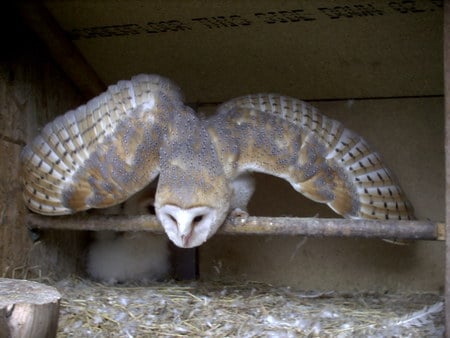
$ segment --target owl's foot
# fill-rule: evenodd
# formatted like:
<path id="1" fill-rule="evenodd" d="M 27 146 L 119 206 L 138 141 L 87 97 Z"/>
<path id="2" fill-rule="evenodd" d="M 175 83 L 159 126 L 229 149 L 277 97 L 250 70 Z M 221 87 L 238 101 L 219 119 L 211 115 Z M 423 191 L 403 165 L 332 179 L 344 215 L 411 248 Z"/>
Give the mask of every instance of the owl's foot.
<path id="1" fill-rule="evenodd" d="M 249 213 L 245 210 L 238 208 L 236 208 L 232 210 L 229 216 L 229 218 L 231 221 L 233 225 L 240 225 L 244 224 L 249 216 Z"/>

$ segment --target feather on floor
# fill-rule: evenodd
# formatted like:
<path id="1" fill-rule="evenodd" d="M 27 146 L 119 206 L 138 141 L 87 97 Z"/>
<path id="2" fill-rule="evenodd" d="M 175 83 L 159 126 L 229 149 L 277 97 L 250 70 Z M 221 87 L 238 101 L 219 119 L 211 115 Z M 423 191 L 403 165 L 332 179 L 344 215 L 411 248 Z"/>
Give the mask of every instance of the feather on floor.
<path id="1" fill-rule="evenodd" d="M 435 294 L 401 294 L 365 293 L 346 294 L 331 292 L 306 292 L 287 287 L 279 287 L 253 282 L 239 284 L 204 282 L 177 283 L 173 282 L 154 284 L 143 287 L 110 287 L 76 278 L 61 281 L 55 285 L 63 295 L 58 336 L 65 337 L 74 334 L 80 337 L 111 337 L 112 332 L 117 337 L 160 336 L 185 336 L 208 337 L 212 336 L 245 337 L 265 336 L 276 337 L 318 336 L 323 337 L 352 337 L 356 336 L 375 337 L 397 336 L 406 337 L 442 337 L 444 332 L 443 296 Z"/>

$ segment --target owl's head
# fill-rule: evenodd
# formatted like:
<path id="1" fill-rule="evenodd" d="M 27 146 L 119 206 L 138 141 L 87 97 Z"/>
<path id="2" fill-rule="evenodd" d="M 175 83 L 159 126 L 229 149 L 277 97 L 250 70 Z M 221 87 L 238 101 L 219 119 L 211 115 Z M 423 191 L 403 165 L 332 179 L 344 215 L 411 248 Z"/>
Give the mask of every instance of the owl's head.
<path id="1" fill-rule="evenodd" d="M 158 184 L 158 188 L 155 197 L 155 211 L 157 216 L 170 240 L 179 247 L 184 248 L 190 248 L 198 246 L 202 244 L 214 234 L 215 234 L 224 221 L 228 214 L 230 207 L 230 193 L 227 184 L 221 178 L 217 178 L 215 182 L 205 182 L 204 176 L 193 173 L 188 176 L 179 176 L 180 180 L 172 178 L 171 180 L 165 180 L 163 175 L 161 175 Z"/>
<path id="2" fill-rule="evenodd" d="M 184 248 L 190 248 L 198 246 L 202 244 L 216 232 L 223 222 L 227 214 L 207 205 L 188 208 L 183 208 L 176 205 L 166 204 L 161 207 L 156 209 L 158 218 L 164 228 L 166 233 L 172 242 L 179 247 Z"/>

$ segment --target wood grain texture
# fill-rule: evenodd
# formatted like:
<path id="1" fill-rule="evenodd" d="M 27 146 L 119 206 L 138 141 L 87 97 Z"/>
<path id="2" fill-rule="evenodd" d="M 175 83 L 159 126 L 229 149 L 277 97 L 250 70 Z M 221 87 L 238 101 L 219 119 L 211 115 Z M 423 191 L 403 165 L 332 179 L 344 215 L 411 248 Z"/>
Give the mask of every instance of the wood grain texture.
<path id="1" fill-rule="evenodd" d="M 446 169 L 446 222 L 447 226 L 446 241 L 446 257 L 445 290 L 446 316 L 446 324 L 447 336 L 450 336 L 450 206 L 450 129 L 450 3 L 446 0 L 444 3 L 444 62 L 445 108 L 445 147 Z"/>
<path id="2" fill-rule="evenodd" d="M 46 246 L 46 250 L 37 250 L 24 223 L 24 216 L 28 212 L 23 202 L 20 179 L 20 165 L 18 161 L 22 146 L 34 137 L 42 125 L 58 114 L 80 104 L 81 96 L 60 70 L 52 62 L 45 49 L 30 31 L 25 28 L 15 10 L 4 10 L 0 14 L 3 31 L 14 32 L 5 42 L 5 53 L 0 64 L 0 100 L 3 104 L 0 110 L 0 175 L 0 276 L 22 278 L 32 278 L 44 274 L 57 276 L 60 270 L 66 274 L 73 273 L 80 266 L 68 257 L 78 257 L 79 243 L 71 233 L 53 232 L 55 235 L 47 236 L 48 242 L 40 242 L 39 248 Z M 61 249 L 55 250 L 56 243 L 64 243 Z M 61 251 L 70 251 L 71 256 Z"/>
<path id="3" fill-rule="evenodd" d="M 59 303 L 61 296 L 55 288 L 40 283 L 24 280 L 10 279 L 0 278 L 0 329 L 5 329 L 0 332 L 0 337 L 17 338 L 51 338 L 56 336 L 59 314 Z"/>

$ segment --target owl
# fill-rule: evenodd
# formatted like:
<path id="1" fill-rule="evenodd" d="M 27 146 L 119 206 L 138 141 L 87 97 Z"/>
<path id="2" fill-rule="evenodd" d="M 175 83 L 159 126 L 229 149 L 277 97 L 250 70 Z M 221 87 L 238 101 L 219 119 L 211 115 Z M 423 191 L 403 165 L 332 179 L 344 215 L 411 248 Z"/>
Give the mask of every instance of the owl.
<path id="1" fill-rule="evenodd" d="M 206 118 L 199 117 L 191 108 L 184 104 L 181 91 L 173 82 L 161 76 L 142 74 L 110 86 L 107 91 L 74 110 L 68 112 L 46 125 L 38 136 L 21 153 L 24 201 L 31 211 L 46 215 L 65 215 L 92 208 L 104 208 L 123 202 L 159 177 L 154 201 L 156 215 L 170 240 L 179 247 L 187 248 L 199 246 L 215 234 L 230 213 L 244 211 L 255 188 L 251 173 L 259 172 L 279 177 L 289 182 L 293 189 L 315 201 L 326 204 L 345 218 L 392 219 L 413 219 L 413 210 L 391 171 L 384 164 L 379 154 L 373 151 L 364 139 L 338 122 L 323 115 L 311 105 L 298 99 L 276 94 L 256 94 L 235 98 L 220 105 L 213 116 Z"/>
<path id="2" fill-rule="evenodd" d="M 165 239 L 147 232 L 131 232 L 99 231 L 95 233 L 95 237 L 88 250 L 86 260 L 86 266 L 89 276 L 94 279 L 108 284 L 129 283 L 145 283 L 153 281 L 162 280 L 168 275 L 170 267 L 169 258 L 169 252 Z"/>
<path id="3" fill-rule="evenodd" d="M 95 231 L 92 242 L 88 246 L 86 258 L 86 269 L 89 276 L 97 281 L 111 285 L 118 284 L 146 284 L 150 282 L 163 280 L 170 275 L 170 255 L 167 236 L 159 235 L 143 231 Z M 101 214 L 110 214 L 139 215 L 146 214 L 153 203 L 154 188 L 152 184 L 128 199 L 122 204 L 101 210 Z"/>

